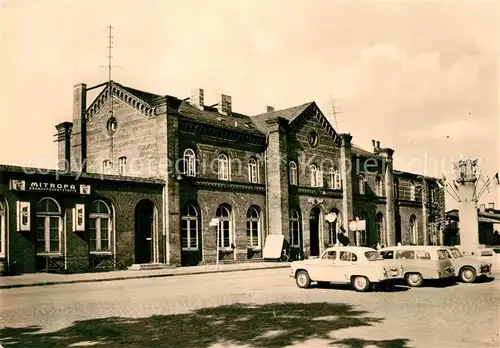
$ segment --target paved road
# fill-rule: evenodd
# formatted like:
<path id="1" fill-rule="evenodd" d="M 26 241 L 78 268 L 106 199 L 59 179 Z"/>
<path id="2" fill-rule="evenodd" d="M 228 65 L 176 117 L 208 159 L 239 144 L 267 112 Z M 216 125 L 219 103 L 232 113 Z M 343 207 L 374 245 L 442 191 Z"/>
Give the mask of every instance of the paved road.
<path id="1" fill-rule="evenodd" d="M 146 279 L 0 290 L 0 297 L 2 310 L 0 343 L 5 347 L 78 347 L 85 346 L 108 347 L 190 347 L 350 347 L 354 348 L 465 347 L 498 347 L 500 288 L 500 278 L 479 284 L 461 284 L 445 287 L 402 288 L 393 292 L 357 293 L 345 287 L 314 288 L 303 290 L 296 287 L 293 279 L 288 277 L 288 268 L 218 274 L 181 276 L 168 278 Z"/>

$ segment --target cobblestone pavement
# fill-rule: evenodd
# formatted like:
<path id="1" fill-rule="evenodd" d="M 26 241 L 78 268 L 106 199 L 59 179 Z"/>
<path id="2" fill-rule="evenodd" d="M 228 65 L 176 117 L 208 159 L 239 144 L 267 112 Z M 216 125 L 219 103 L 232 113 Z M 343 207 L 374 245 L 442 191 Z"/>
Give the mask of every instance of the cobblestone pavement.
<path id="1" fill-rule="evenodd" d="M 331 286 L 324 288 L 299 289 L 288 275 L 288 268 L 239 272 L 180 276 L 167 278 L 140 279 L 94 283 L 71 284 L 0 290 L 2 311 L 0 344 L 4 347 L 77 347 L 85 346 L 106 347 L 205 347 L 314 347 L 391 348 L 499 347 L 499 328 L 500 278 L 476 284 L 459 284 L 441 287 L 434 285 L 409 289 L 401 287 L 392 292 L 357 293 L 346 287 Z"/>

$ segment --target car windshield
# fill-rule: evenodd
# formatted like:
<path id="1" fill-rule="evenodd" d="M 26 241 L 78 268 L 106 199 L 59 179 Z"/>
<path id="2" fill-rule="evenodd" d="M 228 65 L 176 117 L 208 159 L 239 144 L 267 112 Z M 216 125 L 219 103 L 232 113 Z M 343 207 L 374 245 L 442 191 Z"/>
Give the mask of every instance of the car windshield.
<path id="1" fill-rule="evenodd" d="M 463 257 L 463 256 L 459 250 L 455 248 L 451 248 L 449 249 L 453 257 L 454 258 L 458 258 Z"/>
<path id="2" fill-rule="evenodd" d="M 370 261 L 383 260 L 383 258 L 381 254 L 377 251 L 368 251 L 364 253 L 366 258 Z"/>

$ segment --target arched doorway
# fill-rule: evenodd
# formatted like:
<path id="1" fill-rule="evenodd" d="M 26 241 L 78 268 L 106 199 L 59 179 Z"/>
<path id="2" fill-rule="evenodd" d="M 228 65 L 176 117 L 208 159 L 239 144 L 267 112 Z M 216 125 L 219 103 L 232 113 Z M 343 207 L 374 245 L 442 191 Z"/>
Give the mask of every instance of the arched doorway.
<path id="1" fill-rule="evenodd" d="M 154 262 L 154 240 L 156 227 L 155 214 L 155 204 L 149 200 L 142 200 L 137 205 L 135 209 L 135 264 L 141 264 Z"/>
<path id="2" fill-rule="evenodd" d="M 310 256 L 319 256 L 320 250 L 320 240 L 319 236 L 320 222 L 320 215 L 321 211 L 318 207 L 314 207 L 311 211 L 309 220 L 310 224 Z"/>

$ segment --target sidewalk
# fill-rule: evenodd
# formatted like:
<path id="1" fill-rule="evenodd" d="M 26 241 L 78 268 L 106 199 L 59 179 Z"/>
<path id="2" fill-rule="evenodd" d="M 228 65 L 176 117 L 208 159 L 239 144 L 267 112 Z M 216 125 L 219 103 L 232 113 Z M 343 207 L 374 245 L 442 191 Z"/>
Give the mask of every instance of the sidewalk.
<path id="1" fill-rule="evenodd" d="M 282 268 L 290 267 L 290 263 L 282 262 L 260 262 L 258 263 L 247 263 L 219 265 L 219 270 L 217 270 L 215 265 L 209 265 L 185 267 L 181 267 L 153 270 L 143 270 L 135 271 L 129 270 L 91 273 L 71 274 L 33 273 L 16 276 L 8 276 L 0 277 L 0 289 L 25 287 L 76 283 L 108 281 L 147 278 L 166 277 L 172 276 L 217 273 Z"/>

